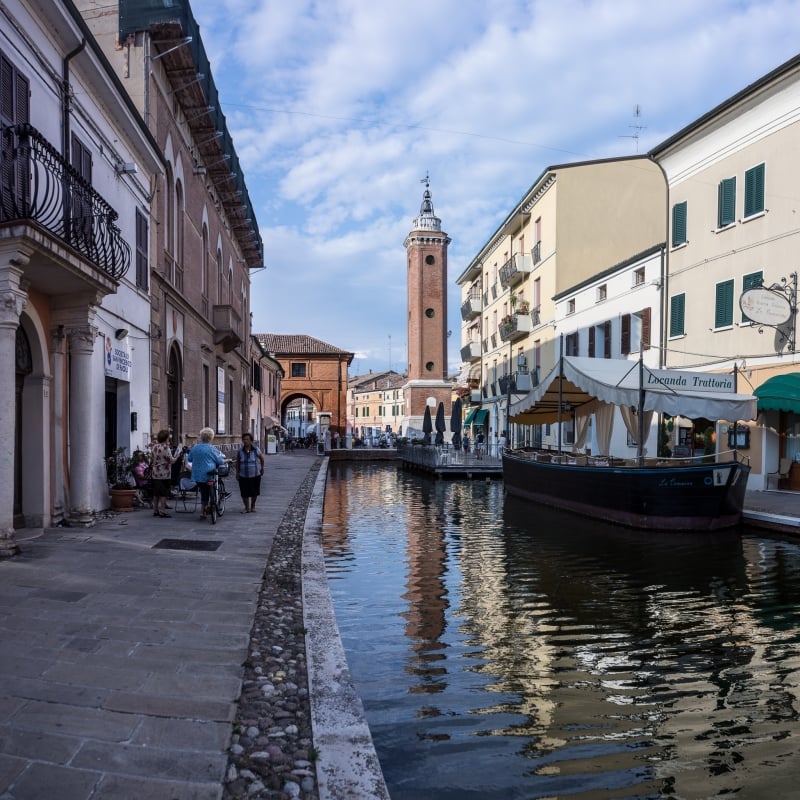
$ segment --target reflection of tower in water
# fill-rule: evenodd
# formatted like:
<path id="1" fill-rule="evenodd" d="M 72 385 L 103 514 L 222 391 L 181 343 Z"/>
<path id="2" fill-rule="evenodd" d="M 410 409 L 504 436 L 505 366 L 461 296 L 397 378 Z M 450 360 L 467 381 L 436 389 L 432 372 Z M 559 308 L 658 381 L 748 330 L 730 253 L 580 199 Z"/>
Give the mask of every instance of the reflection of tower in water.
<path id="1" fill-rule="evenodd" d="M 401 598 L 409 605 L 402 615 L 406 621 L 405 634 L 411 640 L 410 649 L 416 656 L 407 666 L 406 671 L 420 677 L 420 684 L 409 688 L 409 692 L 432 693 L 443 691 L 447 685 L 443 677 L 446 673 L 444 645 L 441 639 L 446 627 L 446 611 L 449 606 L 444 578 L 447 573 L 447 549 L 443 507 L 441 499 L 443 484 L 424 481 L 416 486 L 420 496 L 411 501 L 412 506 L 422 510 L 423 516 L 408 526 L 407 547 L 407 572 L 406 591 Z"/>

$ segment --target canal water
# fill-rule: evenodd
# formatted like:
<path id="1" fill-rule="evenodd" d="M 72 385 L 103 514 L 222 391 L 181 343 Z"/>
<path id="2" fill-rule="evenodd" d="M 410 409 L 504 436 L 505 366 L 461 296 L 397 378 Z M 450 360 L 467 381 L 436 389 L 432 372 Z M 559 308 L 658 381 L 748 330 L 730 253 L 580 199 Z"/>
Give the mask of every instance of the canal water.
<path id="1" fill-rule="evenodd" d="M 800 544 L 754 534 L 659 534 L 632 532 L 503 498 L 502 482 L 436 481 L 389 466 L 332 464 L 326 488 L 323 533 L 328 576 L 347 659 L 365 709 L 392 800 L 462 800 L 660 798 L 800 798 Z"/>

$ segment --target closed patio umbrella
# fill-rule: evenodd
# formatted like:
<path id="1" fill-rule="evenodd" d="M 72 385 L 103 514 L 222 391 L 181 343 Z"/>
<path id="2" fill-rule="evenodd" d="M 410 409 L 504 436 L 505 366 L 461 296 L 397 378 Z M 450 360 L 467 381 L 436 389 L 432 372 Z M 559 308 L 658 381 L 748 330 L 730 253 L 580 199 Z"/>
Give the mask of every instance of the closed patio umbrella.
<path id="1" fill-rule="evenodd" d="M 444 433 L 446 430 L 444 403 L 440 402 L 437 409 L 435 421 L 435 428 L 437 432 L 435 440 L 435 444 L 440 445 L 444 444 Z"/>
<path id="2" fill-rule="evenodd" d="M 431 416 L 430 407 L 426 405 L 424 413 L 422 427 L 424 436 L 422 441 L 426 444 L 430 444 L 433 425 Z"/>
<path id="3" fill-rule="evenodd" d="M 462 404 L 460 398 L 456 398 L 452 405 L 450 421 L 450 428 L 452 435 L 452 443 L 455 450 L 460 450 L 461 446 L 462 414 Z"/>

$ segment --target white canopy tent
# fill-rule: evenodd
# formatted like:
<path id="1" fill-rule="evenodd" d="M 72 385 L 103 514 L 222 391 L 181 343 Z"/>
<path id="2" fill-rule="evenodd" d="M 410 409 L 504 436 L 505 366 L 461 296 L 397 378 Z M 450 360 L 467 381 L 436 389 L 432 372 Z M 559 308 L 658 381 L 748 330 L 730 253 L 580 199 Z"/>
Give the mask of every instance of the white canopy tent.
<path id="1" fill-rule="evenodd" d="M 638 408 L 640 387 L 639 361 L 565 356 L 556 365 L 525 398 L 511 405 L 510 421 L 517 424 L 543 424 L 556 422 L 570 413 L 581 416 L 593 413 L 599 403 Z M 655 370 L 643 365 L 644 410 L 689 418 L 723 419 L 731 421 L 756 419 L 757 413 L 757 397 L 723 390 L 732 383 L 730 376 L 696 372 Z"/>

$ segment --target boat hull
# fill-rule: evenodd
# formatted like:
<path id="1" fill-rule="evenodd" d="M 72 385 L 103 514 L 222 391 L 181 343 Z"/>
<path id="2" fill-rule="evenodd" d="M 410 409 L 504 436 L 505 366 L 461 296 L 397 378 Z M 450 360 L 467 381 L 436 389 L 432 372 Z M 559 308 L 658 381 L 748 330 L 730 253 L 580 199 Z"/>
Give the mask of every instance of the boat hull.
<path id="1" fill-rule="evenodd" d="M 678 466 L 626 467 L 560 464 L 533 460 L 530 456 L 505 453 L 503 457 L 503 476 L 505 492 L 531 501 L 635 528 L 655 530 L 716 530 L 738 526 L 741 520 L 749 467 L 735 462 Z"/>

